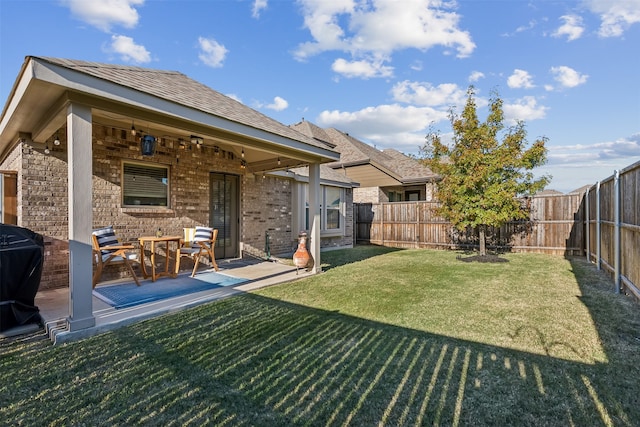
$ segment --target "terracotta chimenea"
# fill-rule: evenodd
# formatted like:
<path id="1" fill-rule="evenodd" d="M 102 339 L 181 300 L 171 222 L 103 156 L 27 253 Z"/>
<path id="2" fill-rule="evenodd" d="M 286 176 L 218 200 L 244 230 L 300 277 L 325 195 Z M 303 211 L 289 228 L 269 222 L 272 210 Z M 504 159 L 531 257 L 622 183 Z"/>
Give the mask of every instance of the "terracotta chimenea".
<path id="1" fill-rule="evenodd" d="M 297 269 L 297 275 L 298 273 L 298 269 L 302 268 L 306 268 L 310 260 L 310 256 L 308 252 L 306 247 L 307 233 L 303 231 L 299 233 L 299 240 L 297 249 L 293 256 L 293 261 Z"/>

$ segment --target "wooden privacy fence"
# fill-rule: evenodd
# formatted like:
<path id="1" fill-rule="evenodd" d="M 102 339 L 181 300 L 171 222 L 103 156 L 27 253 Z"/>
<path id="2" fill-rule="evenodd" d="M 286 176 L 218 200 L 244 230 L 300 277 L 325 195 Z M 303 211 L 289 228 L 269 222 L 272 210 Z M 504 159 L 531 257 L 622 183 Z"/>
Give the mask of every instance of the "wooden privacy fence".
<path id="1" fill-rule="evenodd" d="M 372 204 L 356 204 L 354 210 L 356 226 L 356 243 L 368 243 L 401 248 L 438 248 L 443 249 L 472 248 L 478 245 L 476 233 L 471 230 L 459 232 L 445 219 L 437 215 L 438 202 L 396 202 Z M 523 201 L 528 204 L 531 214 L 531 220 L 509 222 L 498 228 L 490 228 L 487 232 L 487 244 L 490 248 L 513 251 L 543 252 L 566 255 L 579 255 L 584 253 L 581 202 L 582 194 L 534 197 Z"/>
<path id="2" fill-rule="evenodd" d="M 624 291 L 634 294 L 636 298 L 640 299 L 640 291 L 638 287 L 640 283 L 640 162 L 637 162 L 589 188 L 584 198 L 586 227 L 585 238 L 586 255 L 588 260 L 596 263 L 599 269 L 604 268 L 614 279 L 616 292 Z"/>
<path id="3" fill-rule="evenodd" d="M 487 243 L 490 248 L 516 252 L 536 252 L 570 256 L 586 256 L 590 262 L 594 262 L 613 276 L 617 293 L 622 290 L 640 299 L 638 287 L 640 283 L 640 161 L 589 188 L 585 193 L 559 195 L 537 196 L 522 200 L 529 205 L 530 220 L 509 222 L 501 227 L 488 230 Z M 473 231 L 460 232 L 436 213 L 438 202 L 415 202 L 365 203 L 354 204 L 355 243 L 366 243 L 403 248 L 426 248 L 455 249 L 474 248 L 478 246 L 477 235 Z"/>

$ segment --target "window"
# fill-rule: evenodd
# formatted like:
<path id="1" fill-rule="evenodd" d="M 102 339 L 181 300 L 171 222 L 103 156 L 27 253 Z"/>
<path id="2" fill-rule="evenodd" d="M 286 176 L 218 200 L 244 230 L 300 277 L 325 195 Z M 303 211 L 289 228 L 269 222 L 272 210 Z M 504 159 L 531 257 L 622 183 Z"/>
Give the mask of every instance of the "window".
<path id="1" fill-rule="evenodd" d="M 323 201 L 322 206 L 326 207 L 324 217 L 323 215 L 324 225 L 323 230 L 336 230 L 341 229 L 341 213 L 342 189 L 335 187 L 321 187 L 324 191 L 322 192 L 323 196 Z"/>
<path id="2" fill-rule="evenodd" d="M 397 202 L 402 201 L 402 193 L 400 192 L 393 191 L 389 191 L 388 196 L 389 202 Z"/>
<path id="3" fill-rule="evenodd" d="M 342 232 L 344 227 L 344 189 L 338 187 L 320 186 L 321 200 L 320 212 L 321 226 L 321 232 L 325 233 L 338 232 Z M 309 218 L 308 185 L 304 185 L 305 215 L 305 229 L 310 230 Z"/>
<path id="4" fill-rule="evenodd" d="M 406 191 L 405 194 L 405 201 L 419 201 L 420 199 L 420 191 L 418 190 L 414 190 L 410 191 Z"/>
<path id="5" fill-rule="evenodd" d="M 150 165 L 135 163 L 123 163 L 123 206 L 156 206 L 167 207 L 169 199 L 168 184 L 169 167 L 165 166 Z"/>

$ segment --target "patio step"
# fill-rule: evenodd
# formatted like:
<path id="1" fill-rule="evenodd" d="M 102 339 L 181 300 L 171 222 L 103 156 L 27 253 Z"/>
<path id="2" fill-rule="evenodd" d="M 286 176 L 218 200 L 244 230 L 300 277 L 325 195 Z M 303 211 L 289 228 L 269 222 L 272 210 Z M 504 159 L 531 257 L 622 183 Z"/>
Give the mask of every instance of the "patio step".
<path id="1" fill-rule="evenodd" d="M 45 323 L 45 330 L 50 339 L 54 344 L 56 341 L 56 336 L 60 333 L 68 331 L 68 324 L 66 319 L 56 319 L 58 320 L 50 321 Z"/>

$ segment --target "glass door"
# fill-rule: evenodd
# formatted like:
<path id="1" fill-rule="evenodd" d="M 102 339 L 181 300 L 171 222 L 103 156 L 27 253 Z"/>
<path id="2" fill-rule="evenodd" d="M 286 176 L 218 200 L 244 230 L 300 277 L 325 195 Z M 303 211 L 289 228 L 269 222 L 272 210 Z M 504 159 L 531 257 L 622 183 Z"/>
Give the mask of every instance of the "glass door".
<path id="1" fill-rule="evenodd" d="M 216 259 L 239 257 L 239 176 L 235 175 L 220 173 L 210 173 L 210 226 L 218 230 L 218 235 L 215 247 L 215 253 Z"/>

